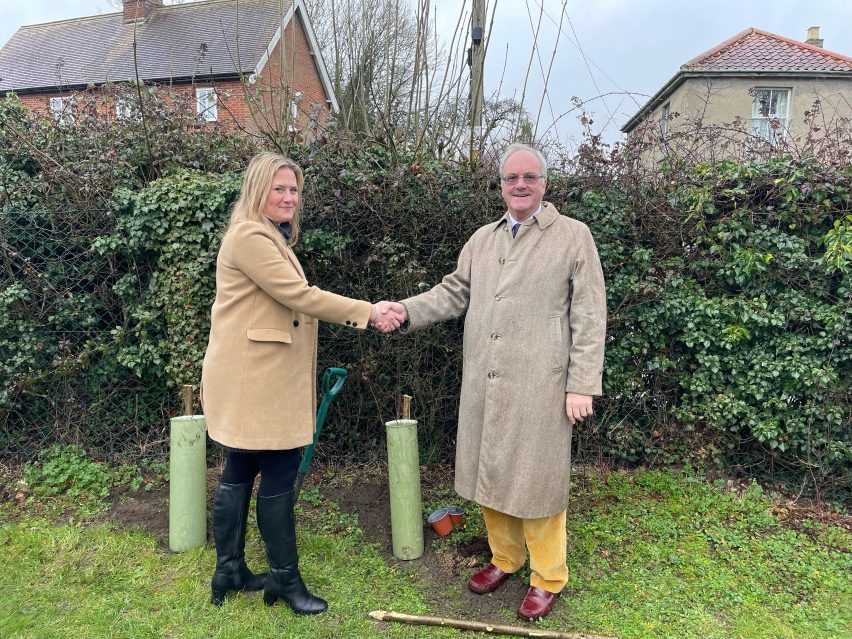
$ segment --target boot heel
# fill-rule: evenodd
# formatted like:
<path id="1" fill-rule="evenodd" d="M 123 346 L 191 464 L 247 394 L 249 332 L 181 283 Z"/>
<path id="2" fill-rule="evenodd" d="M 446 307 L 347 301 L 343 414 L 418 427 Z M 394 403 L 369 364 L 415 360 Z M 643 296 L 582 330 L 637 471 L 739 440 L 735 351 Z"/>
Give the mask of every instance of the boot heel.
<path id="1" fill-rule="evenodd" d="M 263 599 L 266 606 L 273 606 L 276 602 L 278 600 L 278 596 L 268 591 L 265 591 Z"/>
<path id="2" fill-rule="evenodd" d="M 226 597 L 227 590 L 222 590 L 212 589 L 211 600 L 212 605 L 218 607 L 222 606 Z"/>

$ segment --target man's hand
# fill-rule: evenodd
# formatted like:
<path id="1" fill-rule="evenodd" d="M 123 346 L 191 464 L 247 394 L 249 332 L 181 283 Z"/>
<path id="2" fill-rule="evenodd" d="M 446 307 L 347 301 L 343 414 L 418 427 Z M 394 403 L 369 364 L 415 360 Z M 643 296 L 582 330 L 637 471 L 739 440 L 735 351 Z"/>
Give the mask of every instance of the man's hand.
<path id="1" fill-rule="evenodd" d="M 383 301 L 373 304 L 370 317 L 370 325 L 385 334 L 389 333 L 397 329 L 407 318 L 407 313 L 405 307 L 401 304 L 397 302 Z"/>
<path id="2" fill-rule="evenodd" d="M 573 393 L 566 393 L 566 411 L 569 421 L 572 426 L 576 423 L 593 414 L 593 400 L 592 396 Z"/>

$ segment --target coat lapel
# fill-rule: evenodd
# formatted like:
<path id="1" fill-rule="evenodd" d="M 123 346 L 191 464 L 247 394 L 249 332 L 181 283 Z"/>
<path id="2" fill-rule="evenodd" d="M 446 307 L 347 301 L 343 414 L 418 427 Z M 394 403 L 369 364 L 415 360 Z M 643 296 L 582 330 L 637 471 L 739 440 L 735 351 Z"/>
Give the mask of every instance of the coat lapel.
<path id="1" fill-rule="evenodd" d="M 273 236 L 273 240 L 283 256 L 290 262 L 299 274 L 302 279 L 307 279 L 298 259 L 291 247 L 286 243 L 280 233 L 275 229 Z"/>

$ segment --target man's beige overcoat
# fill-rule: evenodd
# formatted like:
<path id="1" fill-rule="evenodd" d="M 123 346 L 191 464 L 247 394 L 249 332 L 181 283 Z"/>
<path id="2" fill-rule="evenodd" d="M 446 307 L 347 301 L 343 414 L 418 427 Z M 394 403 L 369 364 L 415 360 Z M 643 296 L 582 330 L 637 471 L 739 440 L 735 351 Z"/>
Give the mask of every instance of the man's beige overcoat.
<path id="1" fill-rule="evenodd" d="M 309 286 L 298 260 L 277 229 L 270 223 L 243 221 L 232 225 L 226 233 L 218 254 L 216 273 L 216 297 L 211 310 L 211 331 L 203 365 L 201 396 L 210 438 L 228 447 L 250 450 L 273 450 L 297 448 L 311 443 L 315 429 L 316 397 L 316 368 L 318 319 L 362 329 L 368 325 L 371 307 L 370 302 L 353 300 Z"/>
<path id="2" fill-rule="evenodd" d="M 462 249 L 456 270 L 427 292 L 405 300 L 411 330 L 465 314 L 462 386 L 458 422 L 455 489 L 461 496 L 498 511 L 521 518 L 536 518 L 553 515 L 568 508 L 571 430 L 565 408 L 566 392 L 600 396 L 606 321 L 606 301 L 602 270 L 591 233 L 583 223 L 562 215 L 547 202 L 536 216 L 523 224 L 514 240 L 508 226 L 508 215 L 477 230 Z"/>

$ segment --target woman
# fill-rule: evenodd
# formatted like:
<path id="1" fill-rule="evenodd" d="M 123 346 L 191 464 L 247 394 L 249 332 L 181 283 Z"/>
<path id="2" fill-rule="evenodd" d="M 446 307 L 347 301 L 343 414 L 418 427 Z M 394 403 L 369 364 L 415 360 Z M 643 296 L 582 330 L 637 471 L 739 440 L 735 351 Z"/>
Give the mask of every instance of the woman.
<path id="1" fill-rule="evenodd" d="M 212 528 L 218 558 L 211 585 L 213 605 L 221 605 L 227 591 L 264 589 L 264 603 L 271 605 L 281 598 L 298 614 L 317 614 L 327 609 L 327 602 L 309 593 L 298 570 L 294 514 L 294 483 L 300 461 L 300 448 L 313 442 L 318 319 L 362 329 L 369 323 L 385 333 L 398 327 L 401 319 L 385 305 L 350 299 L 310 286 L 291 247 L 298 238 L 303 172 L 292 160 L 274 153 L 261 153 L 251 160 L 217 257 L 216 297 L 211 310 L 211 329 L 202 372 L 201 397 L 210 437 L 227 449 L 226 463 L 214 497 Z M 245 564 L 244 551 L 248 507 L 256 474 L 261 476 L 257 501 L 257 523 L 267 551 L 269 574 L 255 576 Z"/>

